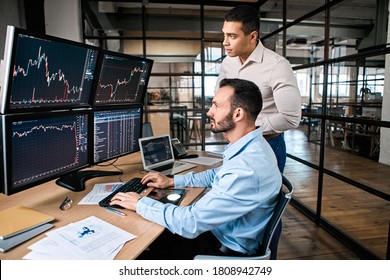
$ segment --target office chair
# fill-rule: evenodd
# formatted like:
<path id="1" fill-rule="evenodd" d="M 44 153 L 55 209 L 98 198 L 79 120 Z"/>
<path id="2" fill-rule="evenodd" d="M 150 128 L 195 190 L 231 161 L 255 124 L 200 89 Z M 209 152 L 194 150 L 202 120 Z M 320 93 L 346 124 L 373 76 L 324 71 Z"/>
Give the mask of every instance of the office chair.
<path id="1" fill-rule="evenodd" d="M 259 248 L 258 254 L 251 256 L 246 257 L 228 256 L 204 255 L 198 255 L 193 258 L 196 260 L 227 260 L 231 259 L 250 260 L 269 260 L 271 255 L 271 251 L 269 247 L 272 237 L 278 224 L 281 219 L 284 212 L 289 202 L 290 202 L 294 187 L 290 181 L 282 174 L 282 186 L 279 194 L 277 203 L 273 214 L 270 220 L 267 225 L 262 241 Z"/>
<path id="2" fill-rule="evenodd" d="M 147 137 L 154 136 L 153 130 L 152 126 L 150 122 L 146 122 L 142 124 L 142 137 Z"/>

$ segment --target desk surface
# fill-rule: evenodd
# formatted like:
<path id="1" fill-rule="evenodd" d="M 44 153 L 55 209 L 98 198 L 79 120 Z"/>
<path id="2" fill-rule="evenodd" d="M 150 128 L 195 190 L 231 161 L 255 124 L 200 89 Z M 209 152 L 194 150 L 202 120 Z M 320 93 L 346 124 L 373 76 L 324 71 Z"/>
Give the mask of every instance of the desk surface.
<path id="1" fill-rule="evenodd" d="M 78 221 L 91 216 L 95 216 L 137 236 L 138 237 L 126 243 L 115 259 L 135 259 L 141 253 L 164 231 L 164 227 L 151 222 L 144 219 L 133 211 L 125 210 L 121 210 L 128 215 L 123 217 L 110 212 L 97 205 L 78 205 L 79 201 L 91 190 L 96 183 L 127 181 L 134 177 L 143 177 L 144 173 L 139 153 L 134 153 L 119 159 L 114 165 L 124 171 L 122 175 L 102 177 L 91 179 L 86 182 L 86 189 L 81 192 L 73 192 L 57 185 L 54 180 L 10 196 L 0 195 L 0 210 L 6 209 L 15 205 L 23 205 L 43 212 L 54 216 L 55 220 L 51 223 L 55 226 L 51 230 L 64 226 L 72 222 Z M 5 253 L 0 253 L 0 260 L 12 260 L 21 259 L 31 251 L 27 247 L 45 237 L 43 233 L 13 248 Z M 189 188 L 181 204 L 182 205 L 190 205 L 204 190 L 204 188 Z M 58 208 L 66 196 L 71 197 L 74 202 L 72 207 L 68 210 L 63 211 Z M 119 170 L 112 166 L 96 167 L 90 169 L 109 170 Z M 199 165 L 190 171 L 196 171 L 198 172 L 211 167 Z"/>

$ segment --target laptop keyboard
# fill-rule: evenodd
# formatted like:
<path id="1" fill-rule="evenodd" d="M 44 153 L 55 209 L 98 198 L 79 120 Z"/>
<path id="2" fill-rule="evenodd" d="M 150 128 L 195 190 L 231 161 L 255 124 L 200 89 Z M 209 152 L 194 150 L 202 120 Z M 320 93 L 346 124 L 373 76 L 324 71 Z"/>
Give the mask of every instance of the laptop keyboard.
<path id="1" fill-rule="evenodd" d="M 141 182 L 141 178 L 134 178 L 119 187 L 99 202 L 99 206 L 104 207 L 111 207 L 122 208 L 121 206 L 115 205 L 110 205 L 110 202 L 113 196 L 114 197 L 117 193 L 122 192 L 135 192 L 139 194 L 143 192 L 147 187 L 146 185 L 142 185 Z"/>
<path id="2" fill-rule="evenodd" d="M 153 170 L 156 171 L 160 172 L 163 171 L 169 170 L 182 165 L 185 164 L 184 162 L 176 161 L 175 162 L 171 164 L 165 165 L 158 167 L 154 167 Z"/>

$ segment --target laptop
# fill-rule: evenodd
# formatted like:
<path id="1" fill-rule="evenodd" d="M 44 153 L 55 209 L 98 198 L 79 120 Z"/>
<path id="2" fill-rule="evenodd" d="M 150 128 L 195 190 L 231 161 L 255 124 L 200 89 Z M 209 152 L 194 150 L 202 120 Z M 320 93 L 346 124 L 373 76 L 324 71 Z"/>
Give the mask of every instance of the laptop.
<path id="1" fill-rule="evenodd" d="M 187 162 L 175 161 L 172 145 L 171 139 L 169 135 L 161 135 L 159 136 L 155 136 L 139 138 L 139 144 L 144 170 L 149 171 L 153 171 L 160 172 L 165 175 L 173 175 L 198 166 L 196 164 L 188 163 Z"/>

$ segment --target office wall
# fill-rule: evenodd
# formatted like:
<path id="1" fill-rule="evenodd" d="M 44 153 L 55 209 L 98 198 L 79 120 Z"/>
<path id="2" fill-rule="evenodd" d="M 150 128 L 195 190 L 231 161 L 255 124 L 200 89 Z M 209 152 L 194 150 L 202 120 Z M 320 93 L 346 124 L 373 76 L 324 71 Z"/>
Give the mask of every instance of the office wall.
<path id="1" fill-rule="evenodd" d="M 0 0 L 0 55 L 0 59 L 3 59 L 6 34 L 6 29 L 7 25 L 10 25 L 23 28 L 25 25 L 24 19 L 24 15 L 23 0 Z"/>
<path id="2" fill-rule="evenodd" d="M 65 1 L 59 0 L 45 0 L 44 6 L 45 12 L 45 26 L 47 34 L 68 39 L 75 41 L 81 42 L 82 40 L 81 1 L 82 0 L 69 0 Z M 3 60 L 7 25 L 10 25 L 22 28 L 26 28 L 25 15 L 23 0 L 0 0 L 0 60 Z M 1 85 L 1 79 L 0 81 L 0 87 Z"/>
<path id="3" fill-rule="evenodd" d="M 45 26 L 47 34 L 64 38 L 80 42 L 82 41 L 82 34 L 81 7 L 80 0 L 68 0 L 64 1 L 60 0 L 45 0 Z M 7 25 L 10 25 L 22 28 L 26 28 L 23 0 L 0 0 L 0 59 L 3 59 Z"/>
<path id="4" fill-rule="evenodd" d="M 82 40 L 82 27 L 81 4 L 81 0 L 45 0 L 45 26 L 47 34 L 68 39 L 79 42 L 83 41 Z"/>
<path id="5" fill-rule="evenodd" d="M 188 56 L 194 58 L 201 52 L 200 45 L 200 41 L 195 41 L 187 40 L 189 41 L 169 40 L 148 40 L 146 47 L 147 56 L 160 55 L 170 56 L 168 55 L 177 56 Z M 139 55 L 143 55 L 142 45 L 142 41 L 130 41 L 126 40 L 124 43 L 124 52 L 130 54 Z"/>

